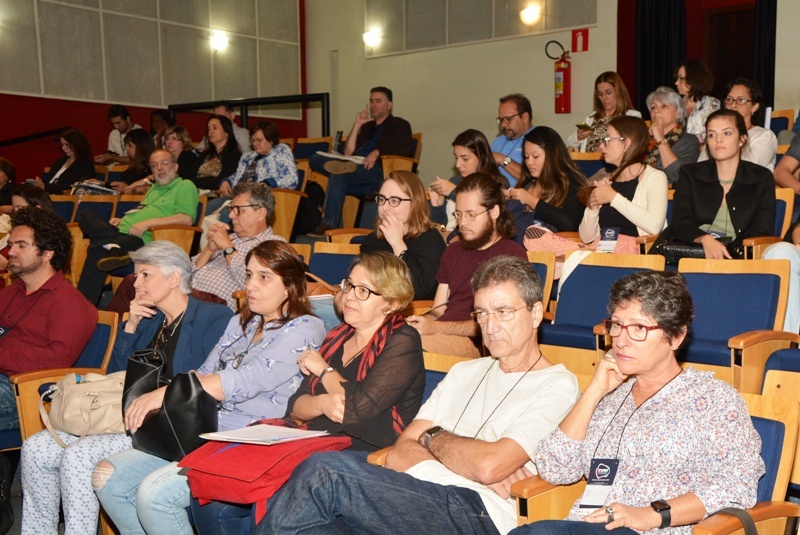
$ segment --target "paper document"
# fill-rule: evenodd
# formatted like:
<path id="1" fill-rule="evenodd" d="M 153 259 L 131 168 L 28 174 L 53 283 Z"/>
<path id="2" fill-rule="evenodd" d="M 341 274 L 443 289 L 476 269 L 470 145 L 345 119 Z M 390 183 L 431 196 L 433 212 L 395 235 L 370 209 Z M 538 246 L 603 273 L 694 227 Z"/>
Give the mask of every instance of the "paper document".
<path id="1" fill-rule="evenodd" d="M 328 435 L 327 431 L 310 431 L 263 424 L 259 424 L 240 429 L 222 432 L 210 433 L 206 433 L 199 435 L 204 439 L 217 441 L 267 445 L 283 443 L 315 437 Z"/>
<path id="2" fill-rule="evenodd" d="M 335 152 L 331 152 L 317 151 L 317 154 L 323 156 L 331 158 L 345 161 L 349 161 L 353 162 L 357 164 L 363 164 L 364 157 L 360 156 L 347 156 L 340 153 Z"/>

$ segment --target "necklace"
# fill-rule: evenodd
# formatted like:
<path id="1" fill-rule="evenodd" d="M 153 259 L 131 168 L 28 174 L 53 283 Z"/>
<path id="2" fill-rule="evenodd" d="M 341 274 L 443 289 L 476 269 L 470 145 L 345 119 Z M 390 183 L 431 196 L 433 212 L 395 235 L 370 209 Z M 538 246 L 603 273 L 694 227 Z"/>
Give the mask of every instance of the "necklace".
<path id="1" fill-rule="evenodd" d="M 516 387 L 535 366 L 536 366 L 543 356 L 541 352 L 539 356 L 536 360 L 523 374 L 499 402 L 478 429 L 472 438 L 475 439 L 497 410 Z M 457 428 L 463 416 L 472 400 L 497 359 L 493 359 L 492 363 L 489 366 L 467 402 L 453 429 L 452 433 L 455 434 Z"/>
<path id="2" fill-rule="evenodd" d="M 185 310 L 173 321 L 172 326 L 171 332 L 167 335 L 166 333 L 168 325 L 167 324 L 167 319 L 166 314 L 163 321 L 161 329 L 158 336 L 158 345 L 165 346 L 174 336 L 176 331 L 180 325 L 185 314 L 186 310 Z"/>
<path id="3" fill-rule="evenodd" d="M 343 362 L 342 367 L 346 367 L 362 354 L 366 348 L 369 343 L 369 340 L 364 346 L 345 362 Z M 353 339 L 355 344 L 355 336 Z"/>

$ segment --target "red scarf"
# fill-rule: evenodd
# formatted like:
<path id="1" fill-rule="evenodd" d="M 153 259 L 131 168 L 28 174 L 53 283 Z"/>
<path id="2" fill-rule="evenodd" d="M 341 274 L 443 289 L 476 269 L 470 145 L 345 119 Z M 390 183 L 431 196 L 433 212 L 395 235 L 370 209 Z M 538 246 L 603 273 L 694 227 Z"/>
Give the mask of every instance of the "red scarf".
<path id="1" fill-rule="evenodd" d="M 363 381 L 390 339 L 395 330 L 406 324 L 401 314 L 393 313 L 388 314 L 367 344 L 364 349 L 357 373 L 357 382 Z M 330 331 L 323 342 L 319 352 L 328 363 L 332 357 L 353 333 L 356 330 L 345 322 Z M 396 406 L 392 406 L 393 429 L 399 436 L 406 427 L 398 412 Z M 311 394 L 315 396 L 315 391 L 319 381 L 319 377 L 313 377 L 310 382 Z"/>

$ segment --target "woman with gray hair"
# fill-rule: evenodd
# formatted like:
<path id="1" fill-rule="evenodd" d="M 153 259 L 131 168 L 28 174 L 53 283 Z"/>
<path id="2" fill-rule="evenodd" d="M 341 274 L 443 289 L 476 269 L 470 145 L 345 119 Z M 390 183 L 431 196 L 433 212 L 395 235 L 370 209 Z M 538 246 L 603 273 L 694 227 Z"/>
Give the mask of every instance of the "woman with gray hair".
<path id="1" fill-rule="evenodd" d="M 651 139 L 649 145 L 645 163 L 665 172 L 670 183 L 677 182 L 680 169 L 682 165 L 696 162 L 700 154 L 700 146 L 697 136 L 687 135 L 684 129 L 686 122 L 686 109 L 683 100 L 680 95 L 670 88 L 661 86 L 647 96 L 646 102 L 652 121 L 650 128 Z"/>
<path id="2" fill-rule="evenodd" d="M 169 375 L 198 368 L 220 339 L 233 313 L 226 306 L 196 300 L 190 296 L 191 263 L 187 254 L 178 246 L 166 241 L 154 241 L 131 253 L 135 266 L 135 282 L 136 296 L 131 303 L 129 319 L 119 327 L 108 372 L 124 370 L 132 351 L 149 348 L 164 351 Z M 24 485 L 22 532 L 28 534 L 57 533 L 59 507 L 62 502 L 67 534 L 96 534 L 99 504 L 92 487 L 92 470 L 100 460 L 131 447 L 131 438 L 125 434 L 99 435 L 80 437 L 57 431 L 59 438 L 69 446 L 62 448 L 46 430 L 27 439 L 23 445 L 21 462 Z"/>

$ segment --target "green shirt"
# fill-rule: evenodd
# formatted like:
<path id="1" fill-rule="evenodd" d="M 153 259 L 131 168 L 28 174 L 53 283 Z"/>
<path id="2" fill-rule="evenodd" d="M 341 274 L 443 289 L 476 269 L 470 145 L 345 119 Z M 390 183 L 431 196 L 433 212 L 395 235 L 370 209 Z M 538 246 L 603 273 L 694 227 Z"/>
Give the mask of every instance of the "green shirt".
<path id="1" fill-rule="evenodd" d="M 124 215 L 118 227 L 121 233 L 129 234 L 132 226 L 137 223 L 152 219 L 174 216 L 180 214 L 187 214 L 193 223 L 196 219 L 199 195 L 196 186 L 190 181 L 177 177 L 165 186 L 160 186 L 156 183 L 149 189 L 142 202 L 140 210 Z M 146 243 L 152 242 L 152 235 L 149 230 L 140 237 Z"/>

